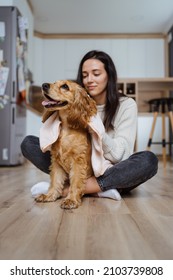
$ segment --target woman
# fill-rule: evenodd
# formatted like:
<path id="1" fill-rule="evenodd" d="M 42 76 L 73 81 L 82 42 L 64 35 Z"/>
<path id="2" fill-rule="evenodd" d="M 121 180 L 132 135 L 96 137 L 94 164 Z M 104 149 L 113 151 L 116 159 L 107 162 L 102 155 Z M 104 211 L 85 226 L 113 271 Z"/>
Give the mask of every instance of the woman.
<path id="1" fill-rule="evenodd" d="M 109 55 L 104 52 L 94 50 L 87 53 L 80 62 L 77 78 L 77 82 L 86 89 L 89 94 L 96 102 L 98 112 L 105 127 L 105 132 L 102 136 L 102 141 L 104 157 L 109 160 L 110 160 L 113 165 L 111 168 L 107 169 L 103 175 L 97 178 L 94 176 L 88 179 L 86 183 L 85 194 L 96 194 L 100 197 L 109 197 L 118 200 L 122 199 L 121 198 L 120 194 L 124 194 L 132 190 L 152 177 L 157 173 L 158 165 L 158 159 L 152 152 L 146 151 L 135 153 L 133 155 L 133 151 L 135 142 L 137 122 L 137 107 L 135 101 L 131 98 L 122 95 L 118 92 L 117 85 L 117 74 L 114 63 Z M 50 153 L 47 151 L 44 155 L 41 151 L 39 145 L 39 139 L 34 136 L 28 136 L 22 141 L 21 148 L 24 156 L 40 169 L 49 174 L 50 158 Z M 64 195 L 68 192 L 67 188 Z"/>

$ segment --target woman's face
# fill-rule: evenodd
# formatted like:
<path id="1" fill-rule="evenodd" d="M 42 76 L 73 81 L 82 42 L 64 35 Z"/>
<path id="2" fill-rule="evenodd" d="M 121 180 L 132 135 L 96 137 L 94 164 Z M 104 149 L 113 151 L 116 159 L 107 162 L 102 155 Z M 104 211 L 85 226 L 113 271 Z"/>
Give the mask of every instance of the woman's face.
<path id="1" fill-rule="evenodd" d="M 98 105 L 105 104 L 106 102 L 107 86 L 108 80 L 108 76 L 103 63 L 99 60 L 93 58 L 86 60 L 83 64 L 82 70 L 83 82 L 84 86 L 89 94 L 91 95 Z"/>

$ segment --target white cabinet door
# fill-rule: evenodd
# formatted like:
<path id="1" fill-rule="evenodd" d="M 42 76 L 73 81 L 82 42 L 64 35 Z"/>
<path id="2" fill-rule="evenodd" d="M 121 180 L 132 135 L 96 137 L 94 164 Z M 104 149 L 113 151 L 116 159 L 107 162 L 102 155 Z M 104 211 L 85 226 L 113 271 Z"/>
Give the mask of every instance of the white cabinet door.
<path id="1" fill-rule="evenodd" d="M 165 62 L 164 39 L 149 39 L 116 39 L 112 40 L 111 47 L 111 55 L 113 59 L 118 72 L 118 76 L 122 78 L 131 78 L 164 77 L 165 69 Z"/>
<path id="2" fill-rule="evenodd" d="M 76 79 L 77 75 L 78 68 L 80 61 L 85 54 L 89 51 L 93 49 L 93 40 L 89 39 L 69 39 L 65 40 L 65 47 L 64 52 L 65 50 L 64 64 L 63 66 L 64 68 L 66 79 Z"/>
<path id="3" fill-rule="evenodd" d="M 42 56 L 43 62 L 43 81 L 46 82 L 53 82 L 60 79 L 64 79 L 65 78 L 64 73 L 64 60 L 65 56 L 64 47 L 64 40 L 45 39 L 44 41 L 43 39 L 43 58 Z"/>
<path id="4" fill-rule="evenodd" d="M 127 43 L 127 39 L 115 39 L 111 41 L 111 56 L 115 64 L 116 69 L 117 71 L 118 77 L 125 78 L 129 77 L 128 76 L 128 60 Z"/>
<path id="5" fill-rule="evenodd" d="M 162 39 L 149 39 L 147 40 L 146 41 L 146 75 L 145 77 L 151 78 L 156 77 L 158 78 L 166 76 L 165 75 L 165 57 L 164 44 L 164 40 Z"/>
<path id="6" fill-rule="evenodd" d="M 106 39 L 107 40 L 103 39 L 94 39 L 96 40 L 92 40 L 93 44 L 93 46 L 92 46 L 94 50 L 98 50 L 103 51 L 107 53 L 111 56 L 111 40 L 109 39 L 110 40 Z"/>
<path id="7" fill-rule="evenodd" d="M 65 57 L 64 64 L 65 74 L 67 78 L 71 79 L 75 79 L 77 75 L 79 64 L 83 56 L 88 52 L 92 50 L 101 50 L 110 53 L 110 40 L 98 39 L 92 40 L 94 39 L 68 39 L 66 40 L 65 41 Z"/>
<path id="8" fill-rule="evenodd" d="M 127 65 L 128 77 L 130 78 L 134 78 L 145 77 L 146 75 L 146 40 L 144 39 L 129 39 L 127 43 Z"/>

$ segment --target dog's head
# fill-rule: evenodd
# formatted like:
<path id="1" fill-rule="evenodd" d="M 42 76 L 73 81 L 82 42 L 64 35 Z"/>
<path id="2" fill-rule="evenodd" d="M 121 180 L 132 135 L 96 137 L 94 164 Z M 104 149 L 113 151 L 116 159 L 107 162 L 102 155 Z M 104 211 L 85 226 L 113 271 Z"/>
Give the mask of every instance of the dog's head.
<path id="1" fill-rule="evenodd" d="M 44 83 L 42 86 L 42 91 L 44 95 L 45 99 L 42 103 L 46 110 L 43 116 L 43 123 L 53 112 L 58 111 L 66 110 L 68 117 L 68 121 L 71 125 L 75 127 L 82 126 L 86 127 L 90 120 L 91 116 L 95 115 L 97 110 L 96 109 L 96 104 L 94 100 L 88 95 L 84 88 L 83 88 L 76 83 L 68 80 L 60 80 L 53 83 Z"/>

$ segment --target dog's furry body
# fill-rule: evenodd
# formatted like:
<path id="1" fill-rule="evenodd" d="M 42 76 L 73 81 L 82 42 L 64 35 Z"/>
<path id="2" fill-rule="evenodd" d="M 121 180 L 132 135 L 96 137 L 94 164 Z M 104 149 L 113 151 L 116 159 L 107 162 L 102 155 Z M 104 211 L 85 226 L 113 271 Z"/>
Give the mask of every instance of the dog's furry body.
<path id="1" fill-rule="evenodd" d="M 69 209 L 76 208 L 81 204 L 81 199 L 83 195 L 86 182 L 86 179 L 93 175 L 93 172 L 91 164 L 91 145 L 90 136 L 88 132 L 88 124 L 92 116 L 96 115 L 96 105 L 94 100 L 90 97 L 88 95 L 84 89 L 74 82 L 65 80 L 65 81 L 60 80 L 53 84 L 43 84 L 42 86 L 43 92 L 47 100 L 43 102 L 43 106 L 45 106 L 45 112 L 43 116 L 43 123 L 50 117 L 50 115 L 56 111 L 58 111 L 61 124 L 60 134 L 56 142 L 52 144 L 51 151 L 51 160 L 50 175 L 51 181 L 49 189 L 46 195 L 43 194 L 36 198 L 36 201 L 41 202 L 55 201 L 57 199 L 62 196 L 62 192 L 66 179 L 69 179 L 70 185 L 68 196 L 62 201 L 61 206 L 63 208 Z"/>

